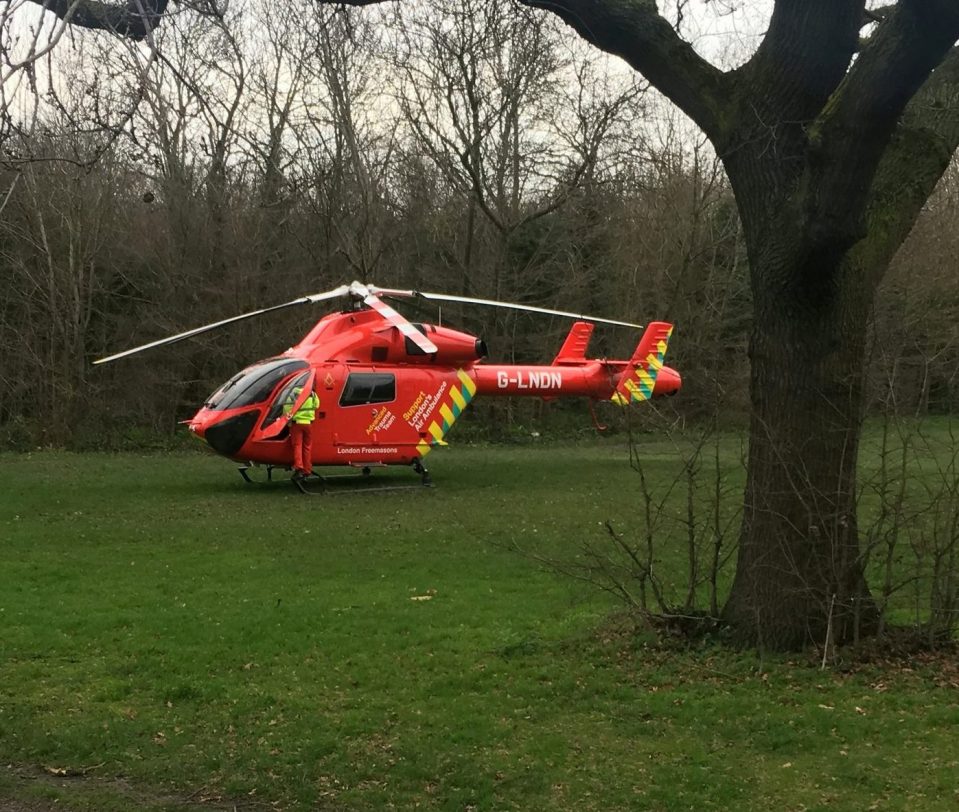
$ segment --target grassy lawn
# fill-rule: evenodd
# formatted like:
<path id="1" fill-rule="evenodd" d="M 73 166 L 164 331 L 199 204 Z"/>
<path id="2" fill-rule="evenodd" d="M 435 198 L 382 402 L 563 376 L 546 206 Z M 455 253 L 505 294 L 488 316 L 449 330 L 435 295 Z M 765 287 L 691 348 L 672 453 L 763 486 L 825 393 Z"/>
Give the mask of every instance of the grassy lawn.
<path id="1" fill-rule="evenodd" d="M 959 805 L 959 670 L 943 659 L 840 673 L 819 670 L 812 661 L 763 660 L 714 648 L 668 652 L 612 616 L 609 599 L 514 552 L 513 543 L 552 557 L 575 557 L 583 542 L 602 538 L 607 518 L 626 531 L 632 524 L 639 489 L 623 446 L 607 443 L 580 447 L 454 448 L 430 456 L 436 489 L 305 498 L 284 482 L 266 488 L 245 485 L 226 461 L 206 455 L 0 455 L 0 809 L 447 809 L 451 810 L 954 809 Z M 680 465 L 669 447 L 647 445 L 647 475 L 668 480 Z"/>

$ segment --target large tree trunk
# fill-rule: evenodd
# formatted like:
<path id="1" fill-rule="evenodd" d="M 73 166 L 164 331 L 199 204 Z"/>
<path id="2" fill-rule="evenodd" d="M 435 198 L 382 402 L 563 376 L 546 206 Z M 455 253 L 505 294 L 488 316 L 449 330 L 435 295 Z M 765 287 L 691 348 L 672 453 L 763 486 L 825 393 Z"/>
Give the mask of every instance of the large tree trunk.
<path id="1" fill-rule="evenodd" d="M 794 197 L 777 195 L 769 190 L 798 187 L 796 180 L 762 173 L 761 161 L 751 161 L 737 192 L 743 214 L 753 280 L 754 322 L 750 343 L 751 383 L 751 431 L 744 515 L 736 576 L 723 614 L 738 641 L 783 650 L 807 645 L 845 642 L 875 628 L 876 613 L 865 582 L 859 548 L 856 515 L 856 468 L 863 403 L 863 363 L 866 332 L 875 286 L 845 258 L 845 252 L 816 244 Z"/>
<path id="2" fill-rule="evenodd" d="M 814 189 L 818 210 L 840 211 L 848 193 L 839 187 L 826 190 L 808 175 L 804 135 L 787 126 L 777 131 L 759 129 L 724 161 L 735 189 L 749 254 L 755 321 L 750 341 L 752 415 L 749 461 L 737 574 L 723 613 L 736 640 L 783 650 L 814 644 L 842 643 L 871 633 L 878 625 L 877 610 L 866 585 L 860 553 L 857 523 L 856 465 L 862 416 L 866 332 L 878 283 L 959 143 L 959 117 L 952 114 L 959 71 L 959 52 L 954 52 L 909 108 L 874 180 L 861 240 L 822 240 L 822 218 L 802 200 Z"/>

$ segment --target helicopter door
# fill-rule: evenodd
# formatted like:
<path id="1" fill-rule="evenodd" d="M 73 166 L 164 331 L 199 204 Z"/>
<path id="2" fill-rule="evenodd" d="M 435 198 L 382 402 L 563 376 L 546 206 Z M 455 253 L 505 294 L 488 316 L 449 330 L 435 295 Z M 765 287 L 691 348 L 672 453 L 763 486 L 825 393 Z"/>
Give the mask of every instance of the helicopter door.
<path id="1" fill-rule="evenodd" d="M 392 410 L 397 398 L 397 382 L 395 373 L 381 371 L 349 369 L 339 395 L 336 425 L 334 431 L 334 443 L 340 446 L 375 446 L 389 441 L 384 437 L 396 420 Z"/>
<path id="2" fill-rule="evenodd" d="M 302 388 L 313 376 L 314 380 L 314 389 L 320 397 L 320 407 L 316 413 L 316 419 L 313 425 L 313 435 L 315 441 L 322 431 L 326 414 L 320 378 L 308 369 L 290 379 L 287 383 L 280 387 L 259 427 L 259 431 L 263 433 L 262 440 L 286 440 L 290 434 L 286 427 L 281 431 L 275 430 L 279 419 L 284 416 L 284 408 L 296 401 L 296 388 Z"/>

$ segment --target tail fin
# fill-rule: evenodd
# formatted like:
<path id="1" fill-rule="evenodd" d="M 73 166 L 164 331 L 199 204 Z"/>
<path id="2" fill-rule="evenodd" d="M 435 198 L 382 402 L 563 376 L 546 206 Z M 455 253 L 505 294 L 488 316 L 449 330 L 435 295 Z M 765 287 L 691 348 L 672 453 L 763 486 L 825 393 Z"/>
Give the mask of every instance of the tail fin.
<path id="1" fill-rule="evenodd" d="M 624 406 L 630 403 L 646 401 L 652 396 L 657 376 L 663 365 L 663 361 L 673 328 L 672 324 L 661 322 L 653 322 L 648 325 L 631 358 L 617 383 L 616 389 L 611 399 L 616 403 Z"/>
<path id="2" fill-rule="evenodd" d="M 552 365 L 576 364 L 585 361 L 585 353 L 595 326 L 593 323 L 577 321 L 573 325 Z"/>

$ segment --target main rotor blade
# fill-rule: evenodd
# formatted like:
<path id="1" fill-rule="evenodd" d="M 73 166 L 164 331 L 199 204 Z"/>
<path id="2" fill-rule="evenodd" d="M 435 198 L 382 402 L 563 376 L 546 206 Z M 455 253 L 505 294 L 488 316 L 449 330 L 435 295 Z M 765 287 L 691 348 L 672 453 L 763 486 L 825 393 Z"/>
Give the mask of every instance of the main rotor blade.
<path id="1" fill-rule="evenodd" d="M 225 319 L 158 340 L 94 361 L 95 365 L 111 362 L 149 349 L 174 343 L 239 321 L 297 305 L 314 303 L 342 296 L 349 292 L 349 286 L 344 285 L 330 291 L 301 297 L 285 303 L 261 309 Z"/>
<path id="2" fill-rule="evenodd" d="M 371 292 L 378 294 L 401 297 L 408 296 L 418 296 L 431 300 L 457 302 L 524 311 L 548 315 L 553 315 L 593 322 L 642 329 L 644 325 L 571 312 L 485 299 L 419 291 L 393 290 L 371 287 Z"/>
<path id="3" fill-rule="evenodd" d="M 363 299 L 365 304 L 378 313 L 387 321 L 398 329 L 402 334 L 413 342 L 426 354 L 436 353 L 439 349 L 425 335 L 418 330 L 404 317 L 394 309 L 380 299 L 377 294 L 372 292 Z"/>

